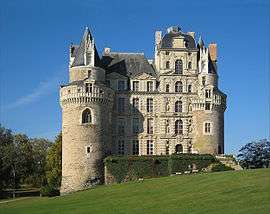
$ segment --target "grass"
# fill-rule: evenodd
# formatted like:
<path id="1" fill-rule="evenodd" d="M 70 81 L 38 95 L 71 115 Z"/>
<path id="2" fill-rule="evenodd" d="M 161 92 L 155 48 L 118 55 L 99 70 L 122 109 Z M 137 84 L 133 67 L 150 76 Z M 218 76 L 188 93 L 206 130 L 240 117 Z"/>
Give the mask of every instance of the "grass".
<path id="1" fill-rule="evenodd" d="M 158 178 L 146 180 L 142 183 L 136 182 L 104 186 L 100 186 L 86 191 L 79 192 L 65 196 L 52 198 L 27 198 L 22 200 L 0 204 L 0 213 L 8 214 L 13 213 L 19 214 L 22 213 L 33 213 L 37 214 L 44 213 L 122 213 L 181 213 L 220 213 L 240 213 L 249 214 L 254 213 L 258 214 L 263 213 L 270 213 L 270 169 L 259 169 L 253 170 L 233 171 L 168 177 Z"/>

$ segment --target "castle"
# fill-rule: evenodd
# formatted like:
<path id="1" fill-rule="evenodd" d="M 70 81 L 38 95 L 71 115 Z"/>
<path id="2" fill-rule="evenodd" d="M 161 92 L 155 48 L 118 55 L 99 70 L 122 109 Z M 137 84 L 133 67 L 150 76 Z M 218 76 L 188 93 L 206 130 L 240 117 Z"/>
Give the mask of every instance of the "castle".
<path id="1" fill-rule="evenodd" d="M 62 176 L 61 194 L 67 193 L 87 188 L 98 183 L 102 183 L 104 178 L 103 158 L 109 155 L 167 155 L 175 153 L 199 153 L 224 154 L 224 112 L 226 108 L 226 95 L 218 89 L 217 56 L 217 44 L 211 43 L 207 48 L 201 38 L 196 44 L 194 31 L 185 33 L 178 27 L 169 27 L 164 36 L 160 30 L 155 33 L 155 48 L 154 59 L 146 59 L 143 53 L 128 53 L 114 52 L 109 48 L 104 49 L 103 56 L 99 57 L 93 37 L 87 27 L 79 45 L 70 45 L 69 84 L 60 87 L 60 102 L 62 109 Z"/>

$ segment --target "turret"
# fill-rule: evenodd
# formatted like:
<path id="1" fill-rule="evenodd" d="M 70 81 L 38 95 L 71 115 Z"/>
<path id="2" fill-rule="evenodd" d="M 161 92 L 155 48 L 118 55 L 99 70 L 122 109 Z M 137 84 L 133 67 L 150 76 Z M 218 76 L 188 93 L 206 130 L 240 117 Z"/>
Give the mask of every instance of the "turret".
<path id="1" fill-rule="evenodd" d="M 217 44 L 210 44 L 208 48 L 204 45 L 202 38 L 200 37 L 198 44 L 199 53 L 198 58 L 198 97 L 192 99 L 193 121 L 194 121 L 193 144 L 194 149 L 199 153 L 220 154 L 224 153 L 224 112 L 226 108 L 226 95 L 218 90 L 217 60 Z"/>
<path id="2" fill-rule="evenodd" d="M 70 66 L 69 71 L 70 75 L 69 84 L 61 87 L 60 92 L 60 102 L 62 109 L 62 134 L 63 138 L 62 147 L 62 171 L 61 194 L 63 194 L 88 188 L 92 186 L 103 182 L 104 175 L 103 164 L 103 159 L 106 153 L 109 153 L 111 145 L 111 115 L 113 103 L 113 98 L 114 92 L 105 85 L 105 71 L 100 66 L 100 61 L 95 46 L 94 40 L 88 28 L 86 28 L 80 45 L 72 45 L 70 51 Z"/>

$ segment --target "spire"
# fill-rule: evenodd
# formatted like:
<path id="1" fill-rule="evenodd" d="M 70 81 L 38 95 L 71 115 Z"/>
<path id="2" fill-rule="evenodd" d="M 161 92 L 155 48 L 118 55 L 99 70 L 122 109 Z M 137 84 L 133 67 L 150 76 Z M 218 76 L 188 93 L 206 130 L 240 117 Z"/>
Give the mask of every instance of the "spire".
<path id="1" fill-rule="evenodd" d="M 198 46 L 200 47 L 204 47 L 204 42 L 201 36 L 199 37 Z"/>
<path id="2" fill-rule="evenodd" d="M 74 61 L 72 65 L 72 67 L 75 66 L 79 66 L 91 64 L 94 66 L 94 58 L 96 53 L 95 49 L 94 40 L 92 36 L 88 27 L 86 26 L 82 39 L 78 48 L 77 49 Z M 88 58 L 90 57 L 91 59 Z"/>

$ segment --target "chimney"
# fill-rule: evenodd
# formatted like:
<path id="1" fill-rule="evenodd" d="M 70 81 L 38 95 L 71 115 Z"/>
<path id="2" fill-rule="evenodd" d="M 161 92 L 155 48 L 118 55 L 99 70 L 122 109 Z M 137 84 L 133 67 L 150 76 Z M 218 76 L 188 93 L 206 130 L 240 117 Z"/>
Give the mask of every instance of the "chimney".
<path id="1" fill-rule="evenodd" d="M 188 32 L 187 34 L 193 37 L 194 40 L 195 38 L 195 32 Z"/>
<path id="2" fill-rule="evenodd" d="M 210 43 L 208 47 L 209 51 L 210 59 L 213 61 L 217 61 L 217 44 L 215 43 Z"/>
<path id="3" fill-rule="evenodd" d="M 105 47 L 104 50 L 104 55 L 108 55 L 110 53 L 111 49 L 109 47 Z"/>
<path id="4" fill-rule="evenodd" d="M 155 34 L 155 45 L 156 45 L 160 44 L 162 36 L 162 32 L 160 31 L 156 31 Z"/>

